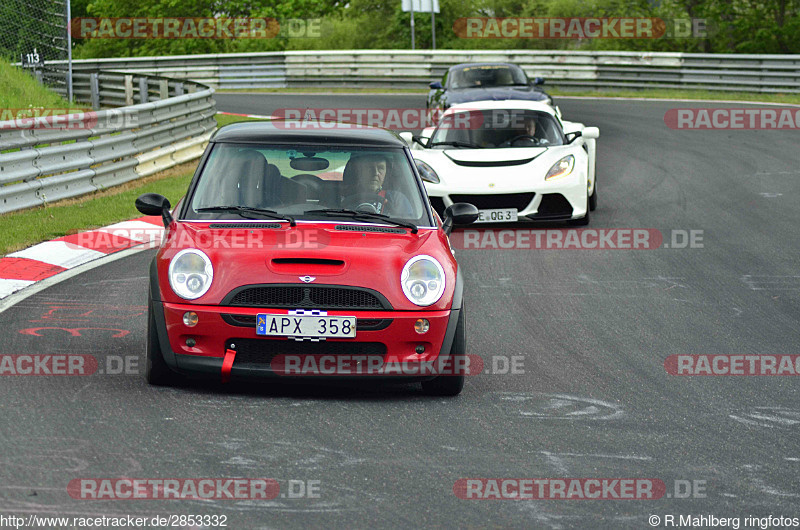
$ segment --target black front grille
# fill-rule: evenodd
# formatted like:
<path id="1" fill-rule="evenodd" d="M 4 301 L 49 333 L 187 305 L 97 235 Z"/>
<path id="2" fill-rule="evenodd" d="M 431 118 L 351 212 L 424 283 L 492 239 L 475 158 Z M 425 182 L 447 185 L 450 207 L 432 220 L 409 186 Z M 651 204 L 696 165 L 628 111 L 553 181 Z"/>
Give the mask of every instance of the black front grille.
<path id="1" fill-rule="evenodd" d="M 536 193 L 517 193 L 515 194 L 499 194 L 477 195 L 450 195 L 451 200 L 455 203 L 460 202 L 464 202 L 473 204 L 479 209 L 515 208 L 519 211 L 525 210 L 534 197 Z"/>
<path id="2" fill-rule="evenodd" d="M 345 309 L 374 310 L 391 309 L 391 306 L 386 299 L 374 291 L 365 288 L 330 286 L 284 285 L 267 285 L 263 286 L 252 286 L 240 288 L 232 292 L 223 300 L 222 305 L 246 307 L 277 307 L 323 309 Z"/>
<path id="3" fill-rule="evenodd" d="M 233 344 L 237 353 L 234 359 L 234 366 L 249 365 L 268 365 L 277 355 L 313 355 L 384 356 L 387 350 L 383 343 L 373 342 L 339 342 L 323 341 L 317 342 L 276 339 L 255 339 L 233 338 L 226 341 L 226 348 Z"/>
<path id="4" fill-rule="evenodd" d="M 568 200 L 562 194 L 544 194 L 535 217 L 571 217 L 573 209 Z"/>

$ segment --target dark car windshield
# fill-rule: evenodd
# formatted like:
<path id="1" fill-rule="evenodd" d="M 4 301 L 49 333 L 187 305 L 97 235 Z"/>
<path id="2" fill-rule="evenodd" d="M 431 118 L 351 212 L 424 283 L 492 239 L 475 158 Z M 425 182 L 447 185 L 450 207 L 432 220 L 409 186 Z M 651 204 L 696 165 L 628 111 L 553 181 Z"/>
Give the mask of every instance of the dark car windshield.
<path id="1" fill-rule="evenodd" d="M 433 148 L 495 148 L 518 147 L 541 147 L 563 145 L 565 140 L 561 126 L 553 116 L 545 112 L 517 109 L 465 110 L 446 114 L 432 135 L 429 146 Z"/>
<path id="2" fill-rule="evenodd" d="M 432 226 L 422 191 L 404 149 L 372 149 L 311 145 L 265 145 L 220 143 L 214 145 L 192 193 L 184 218 L 193 220 L 278 219 L 284 214 L 295 220 L 340 220 L 353 218 L 342 212 L 339 216 L 323 210 L 352 210 L 380 215 L 421 226 Z"/>
<path id="3" fill-rule="evenodd" d="M 482 65 L 480 66 L 470 66 L 454 70 L 450 73 L 449 80 L 450 84 L 449 88 L 454 89 L 507 86 L 522 85 L 529 85 L 528 80 L 524 72 L 521 68 L 511 65 Z"/>

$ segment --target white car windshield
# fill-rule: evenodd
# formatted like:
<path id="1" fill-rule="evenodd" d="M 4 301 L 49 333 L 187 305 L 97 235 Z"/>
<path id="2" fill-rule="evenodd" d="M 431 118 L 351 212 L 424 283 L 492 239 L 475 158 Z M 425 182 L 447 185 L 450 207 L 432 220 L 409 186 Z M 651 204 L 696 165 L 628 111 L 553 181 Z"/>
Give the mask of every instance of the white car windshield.
<path id="1" fill-rule="evenodd" d="M 214 146 L 192 193 L 185 217 L 189 219 L 262 219 L 270 210 L 276 215 L 289 215 L 296 220 L 321 220 L 337 216 L 329 210 L 353 210 L 427 226 L 432 225 L 421 188 L 403 149 L 372 149 L 311 145 L 273 146 L 263 145 L 219 143 Z"/>
<path id="2" fill-rule="evenodd" d="M 491 110 L 466 110 L 454 112 L 445 116 L 440 123 L 431 138 L 429 146 L 433 148 L 501 148 L 540 147 L 564 145 L 565 139 L 562 129 L 556 119 L 546 112 L 516 109 L 495 109 Z"/>

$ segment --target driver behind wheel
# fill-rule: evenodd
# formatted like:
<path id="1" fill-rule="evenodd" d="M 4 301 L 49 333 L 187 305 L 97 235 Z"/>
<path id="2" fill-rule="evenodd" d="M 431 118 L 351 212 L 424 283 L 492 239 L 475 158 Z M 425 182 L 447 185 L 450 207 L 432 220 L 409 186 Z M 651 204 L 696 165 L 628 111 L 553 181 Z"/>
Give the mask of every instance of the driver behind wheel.
<path id="1" fill-rule="evenodd" d="M 343 178 L 344 188 L 342 206 L 346 208 L 400 217 L 408 217 L 413 215 L 413 209 L 407 198 L 400 192 L 383 188 L 391 162 L 384 154 L 369 154 L 360 156 L 354 155 L 348 162 L 345 168 Z"/>
<path id="2" fill-rule="evenodd" d="M 531 116 L 526 116 L 523 120 L 524 129 L 520 130 L 514 131 L 513 136 L 498 146 L 501 147 L 528 147 L 541 145 L 543 143 L 548 143 L 546 139 L 543 135 L 537 135 L 538 124 L 536 118 Z"/>

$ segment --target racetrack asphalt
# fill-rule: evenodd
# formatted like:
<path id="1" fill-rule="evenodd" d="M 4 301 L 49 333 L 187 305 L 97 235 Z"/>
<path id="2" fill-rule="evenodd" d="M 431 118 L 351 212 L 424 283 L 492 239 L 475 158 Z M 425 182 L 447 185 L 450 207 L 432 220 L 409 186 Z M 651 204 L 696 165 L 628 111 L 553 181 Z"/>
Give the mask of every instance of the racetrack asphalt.
<path id="1" fill-rule="evenodd" d="M 800 296 L 798 181 L 800 177 L 800 131 L 692 131 L 668 129 L 663 118 L 670 107 L 736 106 L 724 104 L 559 99 L 565 118 L 600 127 L 597 162 L 599 203 L 588 228 L 659 230 L 671 245 L 674 231 L 702 230 L 702 248 L 660 248 L 643 250 L 477 249 L 456 251 L 465 275 L 468 351 L 501 368 L 513 356 L 521 356 L 523 373 L 489 373 L 468 378 L 464 392 L 456 399 L 428 398 L 414 385 L 299 386 L 282 384 L 228 385 L 195 382 L 175 388 L 148 387 L 143 377 L 148 269 L 156 250 L 151 249 L 106 264 L 40 291 L 0 314 L 4 354 L 89 354 L 98 358 L 99 372 L 90 376 L 4 376 L 0 379 L 2 475 L 0 505 L 2 514 L 109 515 L 225 514 L 230 528 L 378 527 L 648 528 L 648 517 L 685 514 L 730 517 L 800 516 L 800 379 L 790 376 L 674 377 L 663 367 L 668 356 L 688 354 L 797 355 Z M 268 500 L 86 500 L 70 498 L 66 487 L 74 478 L 274 478 L 286 493 L 290 480 L 319 485 L 319 496 Z M 665 482 L 666 494 L 658 500 L 461 500 L 452 491 L 458 478 L 655 478 Z M 425 96 L 356 95 L 216 94 L 219 111 L 268 115 L 280 108 L 419 108 Z M 701 486 L 685 498 L 687 480 Z"/>

